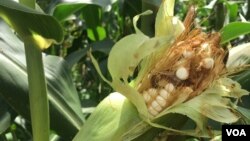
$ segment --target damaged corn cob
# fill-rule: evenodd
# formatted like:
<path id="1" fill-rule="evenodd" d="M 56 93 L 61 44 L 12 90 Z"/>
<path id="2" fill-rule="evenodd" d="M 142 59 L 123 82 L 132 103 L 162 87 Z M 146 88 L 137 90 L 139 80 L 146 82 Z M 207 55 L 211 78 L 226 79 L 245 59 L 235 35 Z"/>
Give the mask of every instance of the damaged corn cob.
<path id="1" fill-rule="evenodd" d="M 220 46 L 220 34 L 218 33 L 207 34 L 201 31 L 201 29 L 194 29 L 190 31 L 189 30 L 192 20 L 194 13 L 194 9 L 195 8 L 191 7 L 189 13 L 188 13 L 184 23 L 185 23 L 186 29 L 177 39 L 165 52 L 160 59 L 158 59 L 157 63 L 151 66 L 147 74 L 143 78 L 140 83 L 139 87 L 137 87 L 138 91 L 142 94 L 146 103 L 149 113 L 155 116 L 165 109 L 173 104 L 177 98 L 179 93 L 184 93 L 188 95 L 188 99 L 198 95 L 207 88 L 220 73 L 225 69 L 225 65 L 223 61 L 226 55 L 226 51 L 223 50 Z"/>
<path id="2" fill-rule="evenodd" d="M 221 123 L 234 123 L 240 118 L 235 109 L 236 104 L 232 104 L 230 97 L 237 100 L 249 93 L 242 89 L 240 84 L 227 77 L 225 63 L 228 52 L 220 47 L 220 33 L 214 33 L 207 34 L 197 28 L 191 29 L 195 13 L 192 6 L 183 23 L 176 18 L 173 14 L 174 0 L 163 0 L 156 17 L 155 25 L 155 37 L 149 37 L 144 34 L 137 28 L 136 23 L 140 16 L 150 14 L 150 10 L 134 17 L 133 23 L 136 33 L 128 35 L 120 40 L 113 46 L 108 59 L 108 67 L 112 80 L 106 79 L 101 72 L 96 59 L 91 55 L 92 61 L 103 80 L 113 87 L 116 92 L 110 95 L 98 105 L 94 113 L 90 116 L 85 125 L 85 130 L 80 131 L 79 139 L 92 140 L 100 141 L 105 140 L 115 141 L 122 140 L 131 140 L 141 135 L 147 131 L 152 127 L 160 128 L 180 134 L 201 137 L 213 137 L 212 131 L 207 126 L 207 119 L 209 118 Z M 182 120 L 169 116 L 164 116 L 171 113 L 175 113 L 184 115 L 196 123 L 197 127 L 193 130 L 184 131 L 177 127 L 175 128 L 164 121 L 168 121 L 177 123 Z"/>

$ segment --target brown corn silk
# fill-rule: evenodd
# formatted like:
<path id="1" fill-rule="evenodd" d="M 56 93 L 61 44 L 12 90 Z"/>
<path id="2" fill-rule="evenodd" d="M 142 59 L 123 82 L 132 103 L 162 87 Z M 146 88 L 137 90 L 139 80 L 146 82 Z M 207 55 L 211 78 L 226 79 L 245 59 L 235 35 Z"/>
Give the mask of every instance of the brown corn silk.
<path id="1" fill-rule="evenodd" d="M 217 77 L 218 79 L 219 74 L 225 71 L 225 65 L 223 61 L 226 55 L 226 51 L 220 47 L 220 34 L 216 32 L 207 34 L 203 32 L 198 28 L 191 29 L 195 15 L 194 7 L 191 7 L 184 21 L 185 30 L 174 42 L 162 55 L 156 62 L 156 63 L 150 66 L 146 74 L 142 79 L 137 89 L 141 94 L 151 88 L 157 89 L 158 95 L 151 96 L 150 100 L 146 102 L 148 108 L 159 94 L 159 90 L 164 88 L 165 84 L 171 83 L 175 86 L 175 90 L 170 94 L 166 100 L 166 104 L 161 111 L 172 105 L 176 100 L 180 93 L 187 93 L 187 100 L 198 95 L 206 89 Z M 183 67 L 186 68 L 189 74 L 187 80 L 181 80 L 176 76 L 176 72 L 179 67 Z M 212 58 L 214 62 L 211 68 L 205 68 L 203 60 L 206 58 Z M 189 57 L 184 57 L 185 52 L 190 52 L 193 54 Z"/>

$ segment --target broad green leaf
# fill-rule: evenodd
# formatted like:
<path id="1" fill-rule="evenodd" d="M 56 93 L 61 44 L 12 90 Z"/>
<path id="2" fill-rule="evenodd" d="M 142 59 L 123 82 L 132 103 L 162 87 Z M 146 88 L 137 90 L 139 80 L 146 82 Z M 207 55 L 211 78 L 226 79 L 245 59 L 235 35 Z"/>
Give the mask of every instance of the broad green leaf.
<path id="1" fill-rule="evenodd" d="M 86 6 L 93 5 L 101 7 L 105 10 L 109 8 L 112 4 L 116 2 L 118 0 L 93 0 L 95 1 L 89 0 L 75 0 L 73 1 L 66 1 L 63 3 L 58 4 L 53 11 L 53 16 L 57 18 L 59 21 L 63 21 L 64 20 L 70 16 L 84 9 Z M 89 15 L 94 14 L 92 13 L 88 13 Z M 93 18 L 95 18 L 94 16 Z"/>
<path id="2" fill-rule="evenodd" d="M 223 27 L 220 32 L 221 32 L 222 36 L 221 42 L 222 44 L 230 41 L 231 40 L 236 38 L 240 36 L 240 35 L 244 35 L 250 33 L 250 23 L 248 22 L 234 22 L 232 23 L 231 23 Z"/>
<path id="3" fill-rule="evenodd" d="M 74 14 L 86 6 L 85 4 L 75 3 L 63 3 L 58 5 L 57 5 L 54 10 L 53 12 L 53 16 L 58 20 L 61 22 L 66 19 L 70 16 Z"/>
<path id="4" fill-rule="evenodd" d="M 36 0 L 19 0 L 19 3 L 27 6 L 31 8 L 34 8 L 35 9 L 36 4 Z"/>
<path id="5" fill-rule="evenodd" d="M 1 0 L 0 3 L 0 17 L 1 17 L 10 25 L 14 28 L 14 29 L 20 36 L 23 40 L 30 39 L 28 38 L 33 38 L 37 43 L 41 49 L 44 49 L 50 46 L 52 42 L 58 43 L 62 41 L 63 37 L 63 31 L 61 26 L 57 21 L 56 19 L 51 16 L 45 14 L 32 9 L 19 4 L 13 1 L 9 0 Z"/>
<path id="6" fill-rule="evenodd" d="M 62 58 L 54 56 L 46 56 L 44 53 L 44 62 L 46 78 L 47 80 L 48 96 L 50 103 L 50 114 L 51 128 L 55 131 L 61 136 L 69 139 L 72 138 L 82 125 L 84 120 L 81 110 L 79 99 L 77 93 L 70 75 L 70 71 L 66 62 Z M 15 111 L 24 117 L 29 120 L 30 118 L 29 106 L 28 91 L 28 84 L 26 68 L 26 64 L 23 44 L 15 35 L 7 25 L 0 21 L 0 45 L 1 49 L 0 56 L 0 67 L 1 65 L 0 74 L 0 93 L 1 95 Z"/>
<path id="7" fill-rule="evenodd" d="M 128 101 L 124 96 L 116 92 L 111 94 L 100 103 L 92 114 L 86 122 L 85 124 L 76 136 L 73 141 L 122 141 L 122 135 L 128 130 L 142 120 L 140 120 L 137 110 L 133 105 L 133 104 Z"/>

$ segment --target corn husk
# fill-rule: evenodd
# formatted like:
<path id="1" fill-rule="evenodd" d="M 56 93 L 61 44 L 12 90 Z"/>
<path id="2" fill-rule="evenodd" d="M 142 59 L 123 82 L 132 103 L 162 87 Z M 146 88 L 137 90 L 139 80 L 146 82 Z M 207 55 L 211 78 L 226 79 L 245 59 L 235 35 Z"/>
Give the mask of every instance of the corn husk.
<path id="1" fill-rule="evenodd" d="M 221 123 L 234 123 L 241 117 L 235 109 L 237 103 L 232 103 L 230 98 L 238 100 L 243 96 L 248 94 L 247 90 L 243 90 L 239 84 L 231 79 L 226 77 L 225 73 L 227 72 L 225 65 L 223 61 L 227 51 L 222 50 L 219 46 L 219 34 L 207 35 L 198 30 L 193 30 L 190 34 L 190 20 L 185 20 L 184 24 L 175 17 L 173 15 L 174 0 L 164 0 L 158 12 L 156 19 L 156 30 L 155 37 L 151 38 L 145 35 L 136 27 L 136 23 L 139 17 L 150 13 L 149 11 L 142 13 L 134 18 L 134 24 L 136 32 L 123 38 L 114 45 L 109 55 L 108 62 L 108 69 L 113 80 L 108 80 L 102 75 L 97 62 L 93 56 L 91 56 L 93 62 L 100 76 L 118 92 L 124 96 L 128 102 L 124 102 L 124 100 L 110 100 L 113 96 L 113 94 L 108 97 L 99 105 L 94 113 L 90 117 L 86 124 L 75 139 L 76 140 L 116 140 L 131 140 L 141 135 L 153 127 L 161 128 L 176 134 L 196 136 L 197 137 L 213 137 L 219 134 L 220 132 L 207 129 L 207 120 L 208 118 Z M 178 43 L 181 41 L 187 42 L 193 35 L 200 37 L 205 41 L 209 40 L 212 45 L 215 46 L 215 51 L 219 53 L 214 53 L 215 61 L 214 67 L 199 77 L 203 78 L 197 82 L 202 84 L 193 86 L 194 91 L 188 93 L 186 88 L 179 85 L 175 92 L 175 96 L 170 99 L 171 103 L 156 116 L 152 116 L 148 111 L 148 105 L 142 96 L 142 92 L 153 86 L 150 80 L 150 74 L 156 72 L 163 72 L 168 69 L 180 59 L 171 57 L 171 52 L 179 52 L 175 50 L 182 47 Z M 178 113 L 186 116 L 195 122 L 197 127 L 191 130 L 186 130 L 174 129 L 165 124 L 160 124 L 159 120 L 164 120 L 164 116 L 173 113 Z M 129 81 L 129 77 L 133 76 L 136 68 L 140 68 L 136 80 Z M 134 112 L 134 114 L 128 115 L 121 114 L 122 111 Z M 124 120 L 118 119 L 122 115 L 122 119 L 128 118 L 130 120 Z M 131 110 L 131 106 L 125 106 L 133 104 L 134 110 Z M 130 123 L 134 117 L 137 122 Z M 127 125 L 126 127 L 119 126 L 120 123 Z M 114 106 L 112 102 L 120 104 Z M 116 112 L 112 109 L 116 107 Z M 109 112 L 103 112 L 109 109 Z M 156 66 L 160 63 L 160 67 Z M 214 35 L 218 38 L 213 38 Z"/>

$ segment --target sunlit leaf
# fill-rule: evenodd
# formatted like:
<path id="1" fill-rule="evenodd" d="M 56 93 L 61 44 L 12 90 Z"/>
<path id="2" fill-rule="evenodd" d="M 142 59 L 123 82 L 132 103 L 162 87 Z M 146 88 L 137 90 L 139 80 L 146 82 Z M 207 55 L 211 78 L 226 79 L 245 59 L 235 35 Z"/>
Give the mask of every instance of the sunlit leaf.
<path id="1" fill-rule="evenodd" d="M 13 1 L 9 0 L 1 0 L 0 3 L 0 17 L 2 17 L 9 25 L 13 27 L 16 32 L 20 35 L 23 40 L 30 39 L 28 38 L 33 38 L 38 44 L 41 49 L 47 48 L 50 44 L 54 42 L 58 43 L 62 41 L 63 37 L 63 31 L 61 25 L 53 17 L 37 11 L 19 4 Z"/>
<path id="2" fill-rule="evenodd" d="M 240 35 L 244 35 L 250 33 L 250 23 L 248 22 L 234 22 L 232 23 L 231 23 L 223 27 L 220 32 L 221 32 L 222 36 L 221 42 L 222 44 L 230 41 L 231 40 L 236 38 L 240 36 Z"/>
<path id="3" fill-rule="evenodd" d="M 53 12 L 53 15 L 57 20 L 62 21 L 64 20 L 73 14 L 77 12 L 87 5 L 78 3 L 63 3 L 58 5 L 57 5 Z"/>
<path id="4" fill-rule="evenodd" d="M 104 10 L 108 9 L 111 5 L 117 1 L 117 0 L 84 0 L 79 0 L 67 1 L 67 0 L 63 2 L 65 3 L 58 4 L 53 11 L 53 16 L 57 18 L 59 21 L 63 21 L 64 20 L 73 14 L 80 11 L 84 9 L 84 7 L 93 5 L 96 6 L 102 7 Z M 92 13 L 85 13 L 88 14 L 94 14 Z M 97 17 L 93 17 L 91 18 L 95 18 Z"/>
<path id="5" fill-rule="evenodd" d="M 176 17 L 174 17 L 173 8 L 174 8 L 174 4 L 175 0 L 164 0 L 167 2 L 162 3 L 160 7 L 156 17 L 155 28 L 155 36 L 166 36 L 171 37 L 175 39 L 178 35 L 180 35 L 184 29 L 184 26 L 180 20 Z"/>
<path id="6" fill-rule="evenodd" d="M 91 40 L 96 41 L 102 40 L 106 38 L 106 32 L 104 28 L 99 26 L 95 27 L 97 28 L 88 28 L 87 30 L 88 36 Z"/>
<path id="7" fill-rule="evenodd" d="M 235 21 L 237 19 L 238 11 L 238 4 L 236 3 L 227 3 L 227 8 L 229 11 L 228 10 L 229 14 L 230 21 Z"/>
<path id="8" fill-rule="evenodd" d="M 108 61 L 108 68 L 111 75 L 114 81 L 115 80 L 124 79 L 124 81 L 128 81 L 126 79 L 133 74 L 134 69 L 135 69 L 139 62 L 140 61 L 138 57 L 139 54 L 135 54 L 135 53 L 140 46 L 147 40 L 148 40 L 148 37 L 142 34 L 134 34 L 127 36 L 122 39 L 115 44 L 110 53 Z"/>

